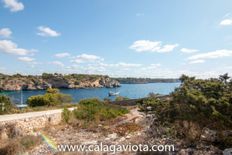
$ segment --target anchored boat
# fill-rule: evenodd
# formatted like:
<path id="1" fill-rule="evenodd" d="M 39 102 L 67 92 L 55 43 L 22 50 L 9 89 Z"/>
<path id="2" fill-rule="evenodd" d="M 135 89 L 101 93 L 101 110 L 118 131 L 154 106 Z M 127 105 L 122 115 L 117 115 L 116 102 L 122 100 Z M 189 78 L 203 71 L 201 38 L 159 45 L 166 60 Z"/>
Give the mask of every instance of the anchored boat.
<path id="1" fill-rule="evenodd" d="M 117 96 L 121 93 L 119 92 L 114 92 L 110 91 L 109 94 L 109 96 Z"/>
<path id="2" fill-rule="evenodd" d="M 20 109 L 28 107 L 27 106 L 27 104 L 24 104 L 23 101 L 23 93 L 21 88 L 21 93 L 20 104 L 16 104 L 16 107 Z"/>

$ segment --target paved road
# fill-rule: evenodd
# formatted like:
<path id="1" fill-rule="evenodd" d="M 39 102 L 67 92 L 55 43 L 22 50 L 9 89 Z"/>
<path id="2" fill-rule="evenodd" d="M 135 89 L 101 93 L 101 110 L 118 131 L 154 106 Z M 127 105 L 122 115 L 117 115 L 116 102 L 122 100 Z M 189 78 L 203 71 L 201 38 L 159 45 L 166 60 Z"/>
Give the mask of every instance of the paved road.
<path id="1" fill-rule="evenodd" d="M 0 115 L 0 122 L 9 121 L 23 119 L 35 117 L 38 117 L 46 115 L 50 115 L 54 114 L 61 113 L 63 109 L 57 109 L 55 110 L 50 110 L 44 111 L 32 112 L 17 114 L 16 114 Z M 73 108 L 68 108 L 71 110 L 73 110 Z"/>

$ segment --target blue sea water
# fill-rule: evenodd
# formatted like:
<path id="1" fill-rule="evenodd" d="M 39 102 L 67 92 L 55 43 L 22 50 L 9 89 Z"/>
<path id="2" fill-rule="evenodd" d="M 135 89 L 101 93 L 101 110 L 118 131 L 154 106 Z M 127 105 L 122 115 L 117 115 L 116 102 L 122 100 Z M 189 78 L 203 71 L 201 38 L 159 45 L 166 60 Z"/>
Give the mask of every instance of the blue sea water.
<path id="1" fill-rule="evenodd" d="M 151 92 L 165 95 L 171 93 L 169 92 L 175 91 L 173 90 L 181 84 L 179 83 L 150 83 L 146 84 L 122 84 L 121 87 L 117 88 L 118 89 L 112 88 L 99 88 L 79 89 L 62 89 L 60 90 L 62 93 L 69 94 L 73 97 L 75 103 L 82 99 L 88 98 L 92 98 L 94 97 L 102 99 L 107 98 L 114 100 L 115 96 L 109 97 L 107 92 L 112 91 L 119 91 L 121 96 L 127 97 L 133 99 L 145 97 Z M 4 94 L 10 97 L 14 104 L 15 103 L 20 103 L 21 97 L 21 91 L 12 91 L 8 92 L 1 92 L 0 94 Z M 31 96 L 43 94 L 46 92 L 43 90 L 35 90 L 33 91 L 22 91 L 23 101 L 25 104 L 27 99 Z"/>

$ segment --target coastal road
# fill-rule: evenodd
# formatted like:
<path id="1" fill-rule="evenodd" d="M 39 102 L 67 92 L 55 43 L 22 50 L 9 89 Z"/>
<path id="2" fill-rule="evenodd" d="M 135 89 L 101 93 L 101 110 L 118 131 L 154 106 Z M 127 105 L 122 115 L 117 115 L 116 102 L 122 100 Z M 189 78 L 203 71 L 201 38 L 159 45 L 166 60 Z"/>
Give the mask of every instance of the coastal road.
<path id="1" fill-rule="evenodd" d="M 55 114 L 62 113 L 62 110 L 64 109 L 56 109 L 54 110 L 41 111 L 35 112 L 30 112 L 26 113 L 14 114 L 0 115 L 0 122 L 12 121 L 17 120 L 31 118 L 36 117 L 40 117 L 46 115 L 51 115 Z M 69 110 L 73 110 L 75 108 L 69 108 Z"/>

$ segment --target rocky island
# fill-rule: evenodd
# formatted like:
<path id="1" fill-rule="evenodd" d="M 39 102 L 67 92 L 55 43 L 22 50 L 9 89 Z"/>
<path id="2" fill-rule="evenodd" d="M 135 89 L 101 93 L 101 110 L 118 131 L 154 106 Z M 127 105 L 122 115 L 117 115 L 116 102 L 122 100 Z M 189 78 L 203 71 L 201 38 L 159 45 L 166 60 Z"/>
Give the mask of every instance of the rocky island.
<path id="1" fill-rule="evenodd" d="M 97 75 L 75 74 L 71 74 L 67 75 L 57 74 L 58 73 L 52 74 L 44 73 L 41 75 L 23 75 L 19 74 L 11 75 L 0 74 L 0 91 L 7 91 L 28 90 L 42 90 L 46 89 L 50 87 L 57 88 L 71 89 L 86 88 L 114 87 L 119 87 L 120 83 L 116 80 L 104 75 Z"/>

